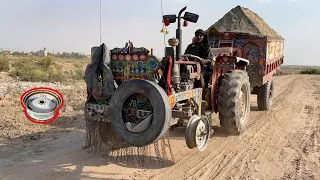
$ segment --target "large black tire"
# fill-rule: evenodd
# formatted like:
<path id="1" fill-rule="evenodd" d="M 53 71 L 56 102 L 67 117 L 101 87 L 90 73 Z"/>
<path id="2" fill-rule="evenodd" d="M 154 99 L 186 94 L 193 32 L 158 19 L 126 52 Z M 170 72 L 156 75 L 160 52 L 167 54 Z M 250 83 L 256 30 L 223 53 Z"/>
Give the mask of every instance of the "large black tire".
<path id="1" fill-rule="evenodd" d="M 272 78 L 271 80 L 266 83 L 263 85 L 259 87 L 257 94 L 257 99 L 258 109 L 261 111 L 265 111 L 270 109 L 272 105 L 274 90 L 274 86 Z"/>
<path id="2" fill-rule="evenodd" d="M 230 135 L 239 135 L 243 133 L 246 129 L 247 123 L 249 118 L 250 106 L 250 99 L 249 101 L 250 93 L 250 84 L 248 75 L 246 71 L 240 70 L 234 70 L 224 74 L 219 91 L 219 96 L 217 101 L 219 114 L 220 124 L 224 131 Z M 240 98 L 242 94 L 243 99 Z"/>
<path id="3" fill-rule="evenodd" d="M 120 85 L 116 90 L 110 101 L 110 108 L 108 112 L 109 114 L 111 123 L 114 130 L 123 141 L 132 146 L 141 147 L 152 143 L 160 138 L 167 132 L 169 128 L 172 115 L 171 109 L 168 97 L 164 90 L 160 86 L 153 82 L 146 80 L 142 80 L 136 79 L 134 80 L 130 80 Z M 149 127 L 145 130 L 141 132 L 131 132 L 127 129 L 122 116 L 122 111 L 123 105 L 127 98 L 134 94 L 141 94 L 147 97 L 152 105 L 153 111 L 153 116 L 152 121 Z"/>

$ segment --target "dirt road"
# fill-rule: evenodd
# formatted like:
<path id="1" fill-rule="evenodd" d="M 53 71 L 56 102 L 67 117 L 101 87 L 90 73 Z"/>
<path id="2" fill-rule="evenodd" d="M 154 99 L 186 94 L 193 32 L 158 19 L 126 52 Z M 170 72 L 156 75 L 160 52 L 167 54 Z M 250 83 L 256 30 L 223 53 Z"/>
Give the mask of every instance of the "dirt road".
<path id="1" fill-rule="evenodd" d="M 53 179 L 150 179 L 158 180 L 181 179 L 311 179 L 320 179 L 320 76 L 298 75 L 288 75 L 275 77 L 275 98 L 273 108 L 267 112 L 257 111 L 256 96 L 251 96 L 251 102 L 250 123 L 247 131 L 239 137 L 227 137 L 217 129 L 211 139 L 207 148 L 203 153 L 195 150 L 189 150 L 186 146 L 184 140 L 184 131 L 179 129 L 174 134 L 172 146 L 175 156 L 175 162 L 169 162 L 167 167 L 162 168 L 151 164 L 146 167 L 130 166 L 120 162 L 111 162 L 99 156 L 94 156 L 83 151 L 80 146 L 84 144 L 84 127 L 71 128 L 66 131 L 49 132 L 31 143 L 4 151 L 0 151 L 0 179 L 4 180 Z M 73 120 L 83 121 L 83 114 L 73 116 Z"/>

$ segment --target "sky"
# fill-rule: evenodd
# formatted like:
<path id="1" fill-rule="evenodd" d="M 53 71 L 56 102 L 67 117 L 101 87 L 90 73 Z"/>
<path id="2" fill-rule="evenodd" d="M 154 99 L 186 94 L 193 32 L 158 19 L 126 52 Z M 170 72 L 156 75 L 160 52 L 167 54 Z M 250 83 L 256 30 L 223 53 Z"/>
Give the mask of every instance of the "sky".
<path id="1" fill-rule="evenodd" d="M 100 45 L 100 22 L 99 18 L 100 6 L 100 0 L 0 0 L 0 48 L 8 49 L 14 51 L 36 51 L 45 47 L 50 52 L 78 52 L 86 54 L 90 54 L 91 47 Z M 177 14 L 181 8 L 188 6 L 186 11 L 195 13 L 199 15 L 198 23 L 190 23 L 187 27 L 183 27 L 182 51 L 190 44 L 195 31 L 200 28 L 205 30 L 221 18 L 230 10 L 238 5 L 248 8 L 260 16 L 285 39 L 284 52 L 284 64 L 297 65 L 320 65 L 320 60 L 317 55 L 320 37 L 320 15 L 320 0 L 197 0 L 163 0 L 162 7 L 164 14 Z M 154 54 L 159 57 L 163 57 L 168 38 L 174 37 L 177 24 L 171 24 L 168 28 L 169 34 L 165 36 L 160 31 L 163 25 L 162 21 L 161 0 L 102 0 L 102 41 L 111 49 L 115 47 L 123 47 L 130 39 L 135 47 L 153 48 Z"/>

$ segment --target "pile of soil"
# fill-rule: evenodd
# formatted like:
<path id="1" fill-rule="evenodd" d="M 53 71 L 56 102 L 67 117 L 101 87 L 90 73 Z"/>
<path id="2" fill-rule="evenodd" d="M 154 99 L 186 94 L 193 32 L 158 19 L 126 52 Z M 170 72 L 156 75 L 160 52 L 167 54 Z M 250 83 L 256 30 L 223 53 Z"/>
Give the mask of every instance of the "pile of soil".
<path id="1" fill-rule="evenodd" d="M 240 6 L 236 6 L 236 7 L 232 9 L 226 14 L 218 21 L 214 24 L 212 26 L 216 28 L 219 32 L 228 32 L 243 33 L 247 33 L 252 35 L 256 35 L 262 37 L 267 36 L 265 37 L 271 38 L 284 39 L 274 30 L 257 14 L 247 8 L 242 7 Z"/>

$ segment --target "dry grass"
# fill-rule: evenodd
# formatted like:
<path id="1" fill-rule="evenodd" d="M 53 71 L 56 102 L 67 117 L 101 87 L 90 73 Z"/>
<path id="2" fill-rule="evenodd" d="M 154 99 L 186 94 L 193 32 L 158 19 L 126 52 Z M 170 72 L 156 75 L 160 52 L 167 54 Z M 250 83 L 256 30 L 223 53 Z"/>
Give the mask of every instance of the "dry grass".
<path id="1" fill-rule="evenodd" d="M 282 65 L 281 64 L 280 69 L 278 72 L 279 75 L 296 74 L 301 74 L 301 72 L 307 71 L 311 69 L 319 69 L 319 67 L 313 66 L 307 66 L 291 65 Z"/>
<path id="2" fill-rule="evenodd" d="M 23 81 L 38 82 L 69 82 L 76 81 L 84 79 L 84 74 L 85 68 L 89 61 L 88 59 L 81 60 L 69 59 L 56 59 L 52 57 L 47 57 L 43 58 L 37 57 L 18 57 L 2 56 L 0 59 L 0 71 L 8 72 L 11 77 L 16 78 Z"/>
<path id="3" fill-rule="evenodd" d="M 320 68 L 314 68 L 310 69 L 304 70 L 299 73 L 303 74 L 320 74 Z"/>
<path id="4" fill-rule="evenodd" d="M 10 64 L 5 57 L 6 56 L 0 56 L 0 72 L 8 72 L 10 69 Z"/>

